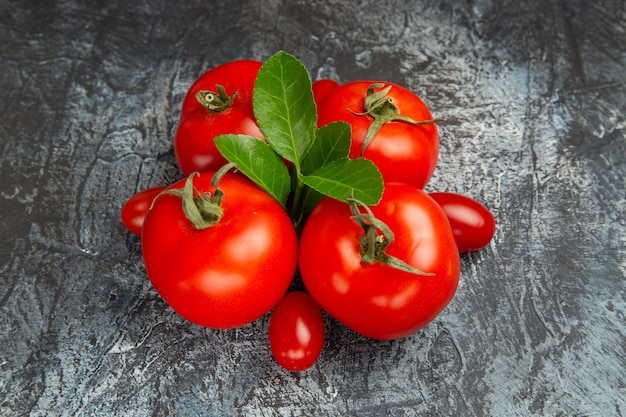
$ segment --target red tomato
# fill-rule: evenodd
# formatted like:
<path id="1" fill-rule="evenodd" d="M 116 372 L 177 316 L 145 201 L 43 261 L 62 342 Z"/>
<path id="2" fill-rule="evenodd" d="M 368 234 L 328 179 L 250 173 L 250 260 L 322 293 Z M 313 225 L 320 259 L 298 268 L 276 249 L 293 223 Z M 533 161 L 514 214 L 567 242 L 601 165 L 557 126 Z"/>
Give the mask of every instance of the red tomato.
<path id="1" fill-rule="evenodd" d="M 179 165 L 183 173 L 187 176 L 194 172 L 213 171 L 218 169 L 227 162 L 215 146 L 213 139 L 217 136 L 223 134 L 244 134 L 256 137 L 260 139 L 264 138 L 257 124 L 253 113 L 252 100 L 252 93 L 255 80 L 262 63 L 257 61 L 241 60 L 221 65 L 210 70 L 200 77 L 189 90 L 184 100 L 181 115 L 174 142 L 174 150 Z M 232 103 L 226 105 L 224 111 L 209 111 L 196 99 L 196 95 L 200 90 L 218 93 L 218 86 L 223 86 L 226 95 L 232 98 Z"/>
<path id="2" fill-rule="evenodd" d="M 315 103 L 319 106 L 323 98 L 327 96 L 330 92 L 339 87 L 341 85 L 337 81 L 330 79 L 321 79 L 312 83 L 312 89 Z"/>
<path id="3" fill-rule="evenodd" d="M 403 182 L 423 189 L 433 175 L 437 163 L 439 147 L 439 134 L 435 124 L 414 125 L 405 121 L 392 121 L 384 124 L 366 148 L 363 157 L 371 160 L 377 165 L 386 181 Z M 355 158 L 360 156 L 367 131 L 374 119 L 369 115 L 365 115 L 364 101 L 369 87 L 379 81 L 358 81 L 345 84 L 334 90 L 323 99 L 318 108 L 318 127 L 337 121 L 343 121 L 352 125 L 352 141 L 350 157 Z M 398 85 L 380 82 L 386 87 L 392 86 L 387 96 L 392 99 L 400 114 L 416 121 L 432 120 L 432 115 L 420 98 L 410 91 Z"/>
<path id="4" fill-rule="evenodd" d="M 163 186 L 160 186 L 147 189 L 139 192 L 130 197 L 125 203 L 121 211 L 121 220 L 127 230 L 136 235 L 140 236 L 146 214 L 156 196 L 167 187 Z"/>
<path id="5" fill-rule="evenodd" d="M 455 193 L 445 192 L 435 192 L 429 194 L 442 208 L 449 220 L 458 248 L 460 252 L 468 252 L 480 249 L 488 245 L 495 233 L 495 220 L 493 214 L 483 205 L 477 201 L 469 197 Z"/>
<path id="6" fill-rule="evenodd" d="M 271 197 L 248 180 L 238 175 L 228 173 L 221 180 L 218 187 L 225 193 L 222 202 L 223 215 L 218 222 L 207 228 L 199 230 L 185 217 L 180 197 L 168 194 L 161 195 L 146 216 L 142 233 L 142 253 L 148 275 L 155 288 L 168 304 L 183 317 L 199 325 L 214 328 L 232 328 L 251 322 L 270 311 L 286 292 L 296 269 L 297 257 L 297 237 L 292 223 L 282 207 Z M 200 195 L 207 192 L 214 193 L 215 189 L 210 184 L 212 173 L 204 173 L 192 180 Z M 186 179 L 173 184 L 170 188 L 182 189 Z"/>
<path id="7" fill-rule="evenodd" d="M 308 293 L 300 291 L 294 291 L 286 294 L 275 308 L 270 319 L 269 332 L 269 342 L 272 353 L 278 363 L 284 368 L 290 371 L 303 371 L 313 365 L 321 353 L 323 347 L 325 335 L 324 322 L 321 309 Z"/>
<path id="8" fill-rule="evenodd" d="M 255 60 L 236 60 L 216 66 L 210 69 L 200 76 L 192 85 L 187 92 L 182 105 L 181 113 L 181 117 L 200 109 L 205 109 L 196 98 L 196 94 L 202 90 L 206 90 L 216 92 L 216 85 L 221 85 L 230 96 L 237 91 L 237 97 L 250 102 L 257 74 L 263 63 Z"/>
<path id="9" fill-rule="evenodd" d="M 348 205 L 329 198 L 322 200 L 307 219 L 300 238 L 299 267 L 305 285 L 311 295 L 323 309 L 351 329 L 365 336 L 375 339 L 396 339 L 412 334 L 433 320 L 449 303 L 457 288 L 460 270 L 459 254 L 447 218 L 435 201 L 422 191 L 408 184 L 396 183 L 386 183 L 381 203 L 370 208 L 377 219 L 387 224 L 395 235 L 395 240 L 387 248 L 386 254 L 397 258 L 418 269 L 435 276 L 422 276 L 399 270 L 379 262 L 365 263 L 362 259 L 360 251 L 360 238 L 364 233 L 360 226 L 352 219 Z"/>

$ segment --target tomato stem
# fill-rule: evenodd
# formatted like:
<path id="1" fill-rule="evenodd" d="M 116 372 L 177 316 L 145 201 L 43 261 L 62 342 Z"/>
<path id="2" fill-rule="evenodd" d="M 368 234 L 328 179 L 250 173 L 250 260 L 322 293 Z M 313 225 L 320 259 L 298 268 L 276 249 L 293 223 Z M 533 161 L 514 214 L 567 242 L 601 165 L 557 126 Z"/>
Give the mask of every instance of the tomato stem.
<path id="1" fill-rule="evenodd" d="M 212 194 L 207 192 L 201 193 L 193 184 L 193 178 L 201 174 L 197 172 L 193 172 L 188 176 L 182 189 L 178 188 L 171 189 L 167 189 L 161 192 L 155 199 L 164 194 L 170 194 L 181 198 L 183 211 L 187 219 L 199 230 L 205 229 L 219 222 L 223 215 L 223 210 L 220 206 L 225 193 L 218 186 L 220 181 L 227 172 L 237 166 L 235 163 L 228 163 L 218 170 L 212 177 L 211 182 L 216 191 Z"/>
<path id="2" fill-rule="evenodd" d="M 210 200 L 211 203 L 218 206 L 221 206 L 221 203 L 224 196 L 224 192 L 219 187 L 219 183 L 225 174 L 232 169 L 236 169 L 238 164 L 231 162 L 221 167 L 219 170 L 215 172 L 211 180 L 211 183 L 215 189 L 214 193 Z"/>
<path id="3" fill-rule="evenodd" d="M 363 262 L 370 264 L 376 262 L 382 263 L 396 269 L 418 275 L 427 276 L 434 276 L 433 273 L 424 272 L 401 260 L 386 253 L 387 247 L 394 241 L 395 237 L 391 229 L 387 224 L 376 218 L 370 208 L 365 204 L 351 197 L 348 201 L 352 215 L 351 218 L 363 229 L 364 233 L 360 239 L 361 257 Z M 359 207 L 365 208 L 365 214 L 360 211 Z M 382 232 L 379 235 L 378 231 Z"/>
<path id="4" fill-rule="evenodd" d="M 236 92 L 229 97 L 223 86 L 216 84 L 217 93 L 209 90 L 201 90 L 196 93 L 196 99 L 209 113 L 219 113 L 224 111 L 231 107 L 234 100 L 238 93 Z"/>
<path id="5" fill-rule="evenodd" d="M 301 208 L 302 202 L 301 202 L 303 187 L 304 189 L 304 183 L 298 178 L 296 182 L 295 188 L 293 192 L 293 197 L 290 216 L 295 226 L 299 224 L 302 218 L 302 206 Z"/>
<path id="6" fill-rule="evenodd" d="M 360 155 L 363 156 L 364 152 L 380 129 L 386 123 L 396 121 L 401 121 L 415 125 L 421 125 L 432 124 L 445 121 L 444 117 L 421 121 L 416 121 L 399 113 L 399 108 L 395 105 L 393 97 L 386 96 L 393 86 L 390 85 L 378 91 L 374 91 L 381 88 L 385 85 L 380 83 L 370 84 L 364 101 L 364 112 L 359 113 L 349 110 L 356 115 L 365 116 L 369 116 L 374 119 L 368 128 L 362 146 Z"/>

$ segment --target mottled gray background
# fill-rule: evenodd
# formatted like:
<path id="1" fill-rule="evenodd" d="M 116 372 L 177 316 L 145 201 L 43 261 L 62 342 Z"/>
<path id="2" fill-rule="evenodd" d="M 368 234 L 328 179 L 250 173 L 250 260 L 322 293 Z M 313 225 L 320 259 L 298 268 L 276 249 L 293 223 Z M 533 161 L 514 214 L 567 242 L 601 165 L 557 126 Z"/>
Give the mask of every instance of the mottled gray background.
<path id="1" fill-rule="evenodd" d="M 623 0 L 568 0 L 290 1 L 31 1 L 0 0 L 0 416 L 530 416 L 626 416 L 626 118 L 626 6 Z M 365 340 L 328 318 L 326 348 L 314 368 L 296 375 L 284 371 L 272 360 L 266 338 L 268 317 L 237 330 L 213 331 L 190 324 L 177 317 L 151 288 L 142 263 L 139 240 L 125 232 L 118 215 L 123 202 L 135 191 L 179 179 L 171 146 L 183 95 L 195 78 L 210 67 L 237 58 L 265 59 L 280 48 L 297 55 L 317 77 L 334 77 L 341 81 L 378 78 L 403 84 L 422 96 L 436 116 L 444 116 L 440 163 L 428 190 L 450 190 L 473 196 L 494 210 L 499 229 L 488 248 L 462 257 L 462 278 L 456 297 L 442 315 L 416 335 L 391 343 Z"/>

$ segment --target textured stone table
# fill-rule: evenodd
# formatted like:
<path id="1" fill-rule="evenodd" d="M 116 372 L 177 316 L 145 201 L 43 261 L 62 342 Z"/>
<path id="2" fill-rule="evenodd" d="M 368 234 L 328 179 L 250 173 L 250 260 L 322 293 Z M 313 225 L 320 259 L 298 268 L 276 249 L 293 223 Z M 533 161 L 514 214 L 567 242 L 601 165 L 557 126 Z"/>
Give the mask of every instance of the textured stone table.
<path id="1" fill-rule="evenodd" d="M 626 414 L 626 84 L 626 5 L 619 0 L 443 1 L 192 1 L 108 1 L 99 9 L 83 1 L 44 2 L 0 0 L 0 415 L 5 416 L 474 416 L 622 416 Z M 264 59 L 281 48 L 299 57 L 316 77 L 333 77 L 341 81 L 377 78 L 405 85 L 423 97 L 436 116 L 445 116 L 439 167 L 427 190 L 448 190 L 467 194 L 487 204 L 496 215 L 499 229 L 488 248 L 462 257 L 462 276 L 457 295 L 442 315 L 415 336 L 387 343 L 361 338 L 328 317 L 326 349 L 314 367 L 298 375 L 284 371 L 272 360 L 266 338 L 268 317 L 237 330 L 215 331 L 188 324 L 171 311 L 151 287 L 142 264 L 140 240 L 126 232 L 119 220 L 120 205 L 135 191 L 181 178 L 171 148 L 183 95 L 195 78 L 210 67 L 237 58 Z"/>

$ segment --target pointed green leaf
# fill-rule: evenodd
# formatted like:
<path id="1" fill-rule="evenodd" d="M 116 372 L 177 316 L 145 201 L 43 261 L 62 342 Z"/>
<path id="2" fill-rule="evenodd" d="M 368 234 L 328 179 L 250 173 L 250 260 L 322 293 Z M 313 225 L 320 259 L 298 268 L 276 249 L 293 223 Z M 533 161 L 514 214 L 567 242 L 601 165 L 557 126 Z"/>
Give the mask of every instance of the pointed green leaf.
<path id="1" fill-rule="evenodd" d="M 342 158 L 325 165 L 309 175 L 300 177 L 302 182 L 320 193 L 344 202 L 347 202 L 353 192 L 354 198 L 369 205 L 375 205 L 380 201 L 383 191 L 383 179 L 377 167 L 371 161 L 361 158 L 354 159 Z"/>
<path id="2" fill-rule="evenodd" d="M 268 59 L 260 69 L 256 80 L 253 95 L 253 107 L 255 116 L 261 131 L 272 148 L 283 157 L 295 164 L 297 172 L 299 171 L 302 160 L 315 140 L 317 117 L 316 108 L 313 96 L 310 77 L 308 71 L 304 65 L 294 57 L 280 50 Z"/>
<path id="3" fill-rule="evenodd" d="M 268 144 L 257 138 L 245 135 L 226 134 L 218 136 L 214 140 L 217 148 L 228 161 L 236 163 L 239 170 L 284 206 L 291 188 L 291 180 L 284 162 L 271 148 Z"/>
<path id="4" fill-rule="evenodd" d="M 311 173 L 336 159 L 348 157 L 351 143 L 351 127 L 348 123 L 342 122 L 334 122 L 317 129 L 315 141 L 303 161 L 301 167 L 301 171 L 305 176 Z"/>

